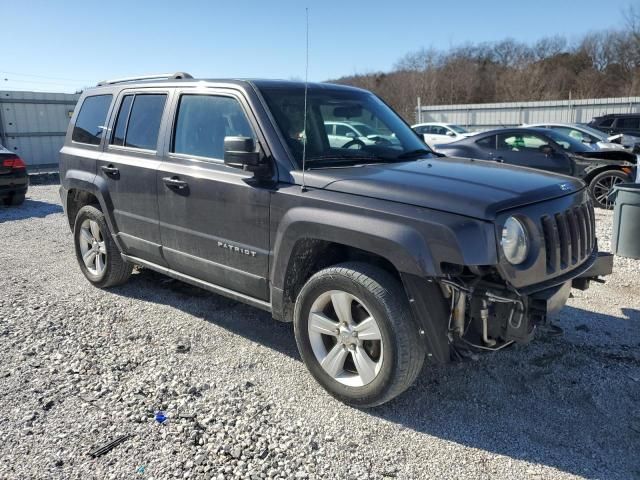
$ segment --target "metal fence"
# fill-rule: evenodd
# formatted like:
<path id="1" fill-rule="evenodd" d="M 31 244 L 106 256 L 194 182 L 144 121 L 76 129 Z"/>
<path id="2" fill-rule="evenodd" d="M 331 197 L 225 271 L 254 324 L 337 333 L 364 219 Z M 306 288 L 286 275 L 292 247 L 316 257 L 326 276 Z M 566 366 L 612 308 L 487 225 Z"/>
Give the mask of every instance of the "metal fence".
<path id="1" fill-rule="evenodd" d="M 451 105 L 420 106 L 416 108 L 416 119 L 418 123 L 427 122 L 440 122 L 457 124 L 475 130 L 485 130 L 494 128 L 505 127 L 544 122 L 581 123 L 587 123 L 594 117 L 609 113 L 640 113 L 640 97 L 620 97 L 613 98 L 524 102 Z"/>
<path id="2" fill-rule="evenodd" d="M 70 118 L 79 97 L 79 94 L 49 93 L 14 91 L 0 91 L 0 143 L 8 149 L 17 153 L 27 164 L 30 172 L 45 171 L 58 171 L 59 152 L 64 142 L 64 138 Z"/>

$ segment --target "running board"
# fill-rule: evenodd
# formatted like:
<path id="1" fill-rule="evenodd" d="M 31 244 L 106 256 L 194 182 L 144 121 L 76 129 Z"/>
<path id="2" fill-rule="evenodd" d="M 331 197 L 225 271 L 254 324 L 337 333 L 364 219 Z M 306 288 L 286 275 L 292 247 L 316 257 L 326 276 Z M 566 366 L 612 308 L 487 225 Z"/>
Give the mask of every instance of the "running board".
<path id="1" fill-rule="evenodd" d="M 178 272 L 142 259 L 124 254 L 120 254 L 125 261 L 132 263 L 137 264 L 173 278 L 206 290 L 226 297 L 239 302 L 248 304 L 252 306 L 268 312 L 272 312 L 271 303 L 231 290 L 227 288 L 198 279 Z"/>

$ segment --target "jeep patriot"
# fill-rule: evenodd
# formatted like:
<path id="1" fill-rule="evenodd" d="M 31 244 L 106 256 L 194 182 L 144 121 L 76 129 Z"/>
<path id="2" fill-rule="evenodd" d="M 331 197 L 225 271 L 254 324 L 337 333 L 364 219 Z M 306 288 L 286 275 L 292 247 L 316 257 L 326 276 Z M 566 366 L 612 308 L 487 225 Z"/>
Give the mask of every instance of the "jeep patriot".
<path id="1" fill-rule="evenodd" d="M 611 273 L 611 255 L 598 253 L 593 206 L 583 182 L 575 178 L 473 159 L 449 158 L 433 153 L 400 117 L 375 94 L 356 88 L 329 84 L 263 80 L 199 80 L 180 74 L 107 81 L 83 92 L 71 120 L 60 160 L 61 199 L 71 228 L 79 266 L 89 282 L 103 289 L 124 283 L 136 264 L 267 311 L 277 320 L 292 322 L 298 349 L 312 376 L 333 396 L 351 405 L 367 408 L 390 400 L 412 385 L 425 363 L 444 362 L 472 351 L 495 350 L 531 340 L 536 329 L 565 304 L 572 288 L 586 289 L 592 279 Z M 336 126 L 366 125 L 367 141 Z"/>

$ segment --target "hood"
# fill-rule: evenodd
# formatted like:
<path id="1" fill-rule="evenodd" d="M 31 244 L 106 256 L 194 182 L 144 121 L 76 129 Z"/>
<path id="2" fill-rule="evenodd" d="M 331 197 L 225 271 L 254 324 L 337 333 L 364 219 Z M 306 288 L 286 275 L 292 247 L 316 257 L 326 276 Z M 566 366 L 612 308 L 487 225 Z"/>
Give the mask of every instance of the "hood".
<path id="1" fill-rule="evenodd" d="M 310 187 L 380 199 L 434 209 L 492 221 L 498 212 L 509 209 L 568 195 L 584 188 L 584 183 L 574 178 L 521 167 L 515 167 L 488 161 L 446 157 L 419 160 L 393 164 L 375 164 L 346 167 L 326 168 L 308 171 L 305 177 L 306 184 Z"/>

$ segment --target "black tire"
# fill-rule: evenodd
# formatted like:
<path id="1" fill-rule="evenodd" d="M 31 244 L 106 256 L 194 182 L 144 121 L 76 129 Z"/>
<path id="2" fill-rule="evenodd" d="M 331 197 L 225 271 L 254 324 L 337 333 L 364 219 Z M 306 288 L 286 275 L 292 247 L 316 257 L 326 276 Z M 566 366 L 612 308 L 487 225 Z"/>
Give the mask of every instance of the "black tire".
<path id="1" fill-rule="evenodd" d="M 18 206 L 22 204 L 24 202 L 25 198 L 25 193 L 21 193 L 19 194 L 15 193 L 10 196 L 3 199 L 3 202 L 8 206 Z"/>
<path id="2" fill-rule="evenodd" d="M 596 207 L 604 209 L 613 209 L 613 201 L 607 197 L 613 186 L 619 183 L 630 182 L 631 180 L 629 176 L 623 172 L 618 170 L 607 170 L 595 176 L 589 183 L 589 193 Z"/>
<path id="3" fill-rule="evenodd" d="M 318 272 L 310 278 L 301 290 L 296 301 L 294 317 L 294 329 L 297 345 L 303 360 L 312 375 L 325 390 L 339 400 L 352 406 L 364 408 L 380 405 L 396 397 L 412 385 L 422 368 L 425 356 L 425 347 L 411 313 L 406 294 L 398 281 L 382 269 L 363 263 L 351 262 L 337 265 Z M 315 301 L 323 294 L 333 290 L 340 290 L 357 297 L 376 320 L 384 347 L 384 353 L 379 371 L 370 383 L 360 386 L 348 386 L 336 380 L 324 370 L 314 353 L 308 330 L 310 310 Z"/>
<path id="4" fill-rule="evenodd" d="M 77 259 L 81 269 L 86 278 L 94 285 L 100 288 L 107 288 L 119 285 L 124 283 L 129 279 L 134 265 L 122 259 L 121 254 L 112 237 L 105 220 L 104 214 L 94 205 L 89 205 L 81 208 L 77 214 L 74 225 L 74 245 Z M 80 245 L 82 224 L 87 220 L 93 221 L 98 224 L 106 252 L 106 259 L 104 263 L 104 268 L 100 274 L 94 274 L 88 268 L 83 259 Z"/>

